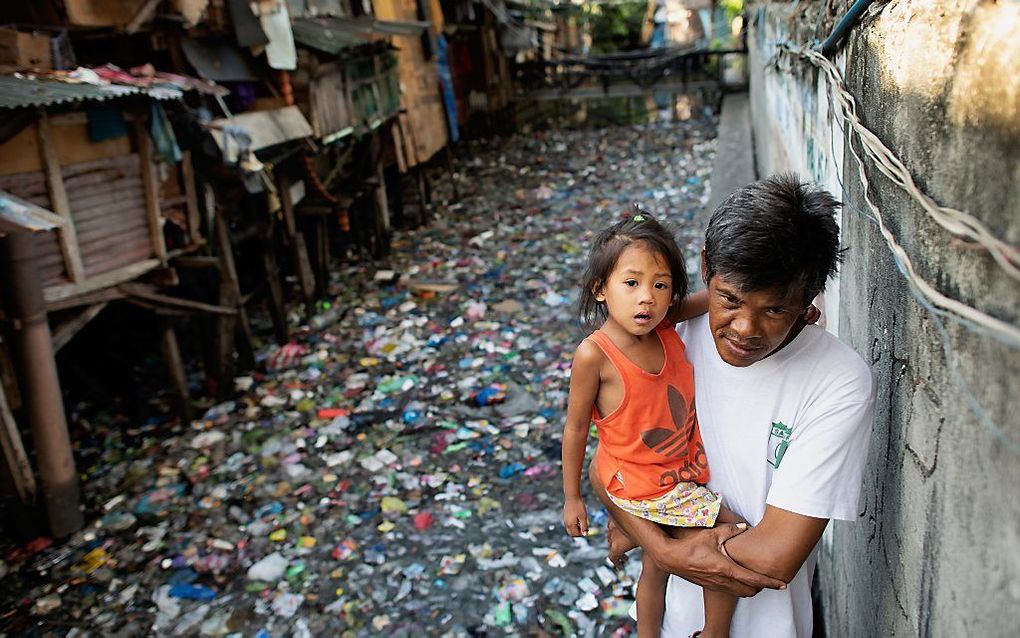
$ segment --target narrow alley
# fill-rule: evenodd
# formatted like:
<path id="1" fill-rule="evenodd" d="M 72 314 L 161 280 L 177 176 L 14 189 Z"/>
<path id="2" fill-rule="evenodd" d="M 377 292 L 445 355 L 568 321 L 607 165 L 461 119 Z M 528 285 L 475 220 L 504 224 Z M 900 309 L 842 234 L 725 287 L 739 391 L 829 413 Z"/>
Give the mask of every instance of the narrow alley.
<path id="1" fill-rule="evenodd" d="M 468 146 L 453 167 L 457 198 L 449 174 L 435 175 L 436 219 L 427 227 L 395 236 L 391 262 L 357 265 L 335 273 L 329 300 L 289 344 L 259 352 L 259 373 L 237 379 L 238 395 L 169 435 L 110 427 L 82 452 L 88 476 L 83 496 L 97 520 L 65 543 L 27 555 L 16 578 L 4 579 L 6 604 L 24 613 L 3 620 L 4 633 L 132 636 L 150 633 L 162 635 L 495 635 L 507 627 L 530 634 L 610 636 L 617 626 L 627 627 L 632 583 L 606 566 L 605 514 L 594 502 L 591 539 L 570 540 L 560 522 L 559 444 L 571 353 L 584 334 L 575 314 L 576 284 L 592 232 L 639 204 L 677 227 L 692 271 L 700 234 L 692 221 L 704 206 L 714 151 L 714 122 L 693 119 L 620 128 L 545 133 Z M 32 613 L 47 610 L 42 625 Z"/>

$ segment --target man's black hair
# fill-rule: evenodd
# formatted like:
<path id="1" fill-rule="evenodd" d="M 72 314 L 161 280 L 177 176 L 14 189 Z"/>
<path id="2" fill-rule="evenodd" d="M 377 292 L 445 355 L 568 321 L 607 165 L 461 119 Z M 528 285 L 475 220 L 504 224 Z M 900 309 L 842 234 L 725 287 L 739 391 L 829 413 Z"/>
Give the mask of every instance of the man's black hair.
<path id="1" fill-rule="evenodd" d="M 580 296 L 578 302 L 578 312 L 582 321 L 591 326 L 607 317 L 606 306 L 595 299 L 596 292 L 604 287 L 624 250 L 632 244 L 643 243 L 665 260 L 670 270 L 673 296 L 671 303 L 677 303 L 686 297 L 688 290 L 685 262 L 675 239 L 669 230 L 644 211 L 638 211 L 634 215 L 599 232 L 593 242 L 585 272 L 582 279 Z"/>
<path id="2" fill-rule="evenodd" d="M 706 233 L 704 275 L 706 283 L 717 274 L 743 291 L 756 291 L 778 288 L 790 295 L 797 290 L 803 291 L 805 305 L 824 289 L 827 279 L 836 273 L 843 252 L 839 248 L 839 231 L 834 216 L 841 204 L 826 191 L 804 182 L 795 174 L 786 173 L 772 176 L 742 187 L 727 197 L 713 213 Z"/>

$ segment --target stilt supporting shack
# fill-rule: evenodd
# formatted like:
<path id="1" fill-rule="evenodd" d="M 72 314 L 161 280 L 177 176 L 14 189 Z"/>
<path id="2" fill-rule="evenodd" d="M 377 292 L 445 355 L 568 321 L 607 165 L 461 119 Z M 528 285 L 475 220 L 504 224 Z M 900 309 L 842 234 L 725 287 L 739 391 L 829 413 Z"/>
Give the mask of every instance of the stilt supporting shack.
<path id="1" fill-rule="evenodd" d="M 12 350 L 19 369 L 19 378 L 24 405 L 37 454 L 43 499 L 52 533 L 55 537 L 65 537 L 83 527 L 83 517 L 80 507 L 78 481 L 56 367 L 55 357 L 33 248 L 34 238 L 31 233 L 15 232 L 0 239 L 0 270 L 2 274 L 6 308 L 12 325 Z"/>
<path id="2" fill-rule="evenodd" d="M 159 317 L 162 351 L 168 367 L 169 376 L 173 386 L 178 413 L 183 423 L 190 423 L 192 419 L 192 412 L 187 382 L 186 373 L 173 323 L 170 317 Z"/>
<path id="3" fill-rule="evenodd" d="M 303 301 L 305 302 L 306 316 L 311 317 L 314 313 L 315 289 L 314 279 L 308 256 L 307 246 L 302 232 L 298 232 L 291 193 L 291 184 L 286 175 L 281 172 L 277 178 L 277 185 L 284 221 L 284 231 L 292 252 L 293 267 L 298 279 Z"/>
<path id="4" fill-rule="evenodd" d="M 23 446 L 22 440 L 12 413 L 8 404 L 5 391 L 0 387 L 0 441 L 6 465 L 21 502 L 26 505 L 34 503 L 36 495 L 36 484 L 32 470 Z"/>

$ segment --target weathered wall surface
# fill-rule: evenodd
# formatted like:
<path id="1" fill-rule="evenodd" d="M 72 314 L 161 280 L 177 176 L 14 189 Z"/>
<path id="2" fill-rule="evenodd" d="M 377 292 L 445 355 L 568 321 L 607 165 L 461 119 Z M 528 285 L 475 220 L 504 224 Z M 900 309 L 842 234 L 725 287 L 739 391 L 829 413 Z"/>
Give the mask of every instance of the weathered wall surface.
<path id="1" fill-rule="evenodd" d="M 817 73 L 801 66 L 785 72 L 765 67 L 778 41 L 811 42 L 815 15 L 792 16 L 790 9 L 803 3 L 767 3 L 752 7 L 751 58 L 752 109 L 759 174 L 795 169 L 827 185 L 847 203 L 842 216 L 843 244 L 849 248 L 839 284 L 839 335 L 871 363 L 877 383 L 876 416 L 858 522 L 832 524 L 824 540 L 820 564 L 827 632 L 831 636 L 1016 636 L 1020 621 L 1020 351 L 946 320 L 948 356 L 935 318 L 913 298 L 875 224 L 869 219 L 855 159 L 844 150 L 842 128 L 832 122 Z M 1012 245 L 1020 244 L 1020 45 L 1020 3 L 973 0 L 951 3 L 917 0 L 891 0 L 856 28 L 839 59 L 864 124 L 903 160 L 919 187 L 941 204 L 969 212 Z M 1020 286 L 981 251 L 966 245 L 932 222 L 915 202 L 868 163 L 869 193 L 921 275 L 945 294 L 1016 325 L 1020 323 Z M 1003 432 L 997 434 L 971 410 L 969 394 Z"/>

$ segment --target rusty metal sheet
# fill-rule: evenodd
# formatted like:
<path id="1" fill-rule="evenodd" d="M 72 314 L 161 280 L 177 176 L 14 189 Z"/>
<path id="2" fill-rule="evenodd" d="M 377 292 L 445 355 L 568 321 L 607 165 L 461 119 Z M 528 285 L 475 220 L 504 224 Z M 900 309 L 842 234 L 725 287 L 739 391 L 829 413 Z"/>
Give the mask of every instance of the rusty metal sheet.
<path id="1" fill-rule="evenodd" d="M 385 21 L 363 16 L 355 18 L 321 17 L 315 18 L 302 18 L 294 20 L 292 31 L 296 42 L 308 47 L 331 54 L 337 54 L 347 49 L 383 40 L 390 36 L 408 36 L 419 35 L 430 26 L 428 22 L 405 21 Z"/>
<path id="2" fill-rule="evenodd" d="M 255 151 L 283 143 L 313 136 L 315 132 L 297 106 L 290 106 L 280 109 L 248 112 L 233 117 L 214 120 L 207 125 L 213 137 L 220 149 L 226 162 L 233 163 L 237 161 L 239 154 L 239 146 L 231 131 L 242 131 L 251 139 L 251 149 Z"/>

